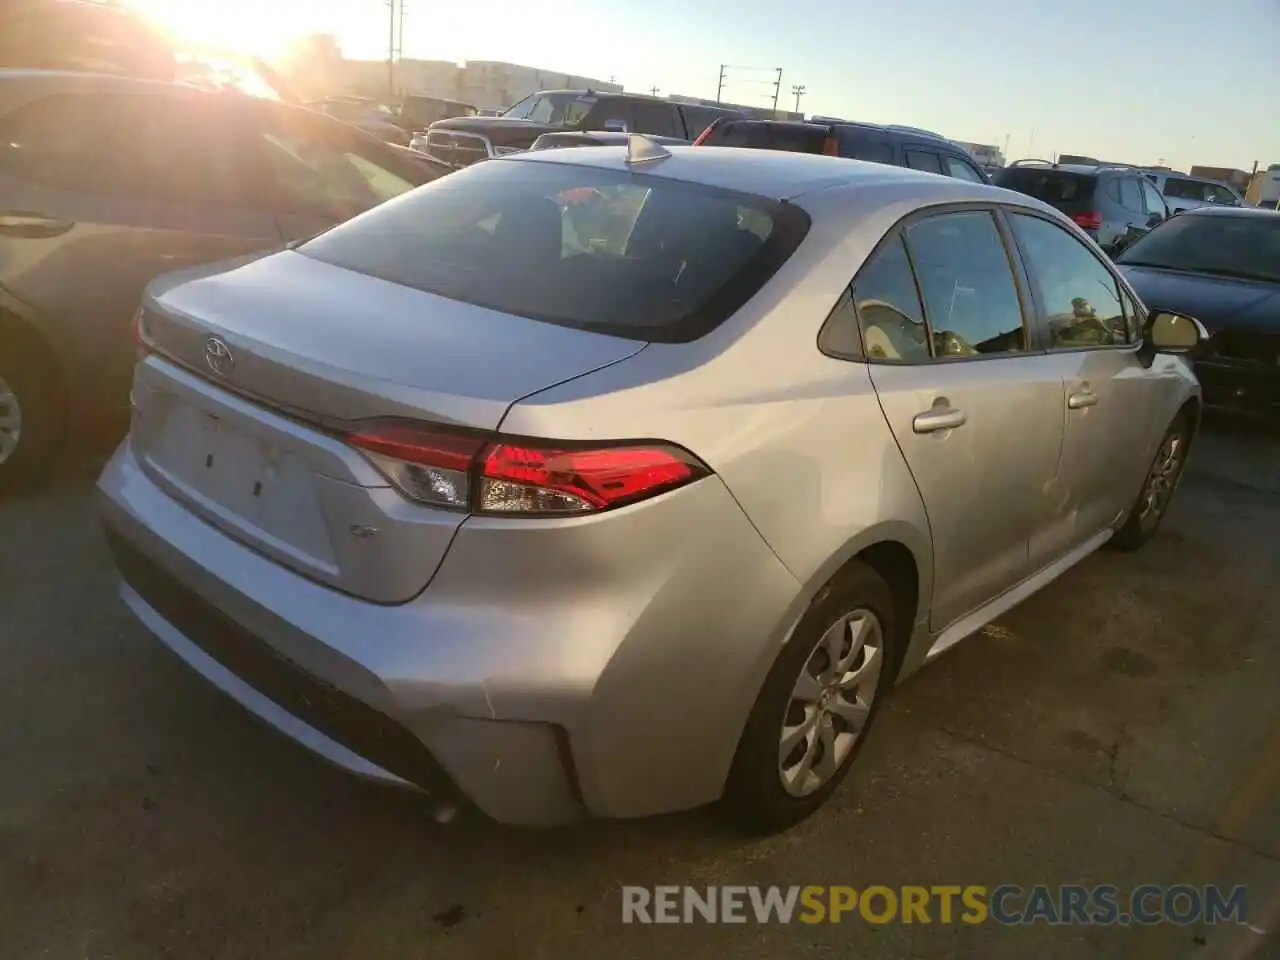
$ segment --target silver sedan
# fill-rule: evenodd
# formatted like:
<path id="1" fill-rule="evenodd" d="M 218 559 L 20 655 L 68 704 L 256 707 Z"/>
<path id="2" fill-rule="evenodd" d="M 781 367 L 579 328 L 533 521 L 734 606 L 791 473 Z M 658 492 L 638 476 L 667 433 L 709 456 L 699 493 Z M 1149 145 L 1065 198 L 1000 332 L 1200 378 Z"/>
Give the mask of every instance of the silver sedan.
<path id="1" fill-rule="evenodd" d="M 1185 357 L 1204 333 L 1194 319 L 1150 311 L 1084 234 L 1056 211 L 1026 196 L 952 178 L 823 156 L 659 145 L 638 137 L 627 146 L 544 151 L 481 163 L 383 205 L 289 251 L 155 281 L 140 310 L 132 431 L 100 478 L 103 509 L 130 608 L 194 669 L 279 729 L 350 771 L 427 791 L 444 814 L 467 801 L 503 822 L 540 823 L 653 814 L 719 801 L 757 828 L 780 829 L 808 815 L 830 796 L 852 764 L 893 684 L 1107 543 L 1134 549 L 1158 529 L 1199 424 L 1200 390 Z"/>

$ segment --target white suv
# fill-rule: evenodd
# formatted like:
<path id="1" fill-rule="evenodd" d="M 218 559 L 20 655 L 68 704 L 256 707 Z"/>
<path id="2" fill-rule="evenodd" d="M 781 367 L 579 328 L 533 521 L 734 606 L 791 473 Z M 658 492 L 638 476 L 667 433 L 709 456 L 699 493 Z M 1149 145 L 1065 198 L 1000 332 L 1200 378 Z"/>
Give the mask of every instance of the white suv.
<path id="1" fill-rule="evenodd" d="M 1144 171 L 1145 176 L 1153 183 L 1165 198 L 1171 213 L 1175 213 L 1204 206 L 1243 206 L 1244 202 L 1240 195 L 1230 187 L 1218 182 L 1165 171 Z"/>

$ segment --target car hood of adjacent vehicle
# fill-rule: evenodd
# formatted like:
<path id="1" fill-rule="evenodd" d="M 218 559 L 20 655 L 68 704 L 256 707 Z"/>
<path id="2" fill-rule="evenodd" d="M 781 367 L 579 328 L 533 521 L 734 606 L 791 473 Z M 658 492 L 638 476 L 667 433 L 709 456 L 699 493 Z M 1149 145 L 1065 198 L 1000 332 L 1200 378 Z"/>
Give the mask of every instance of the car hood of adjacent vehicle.
<path id="1" fill-rule="evenodd" d="M 154 281 L 144 303 L 144 334 L 147 344 L 193 370 L 289 412 L 337 422 L 395 415 L 485 429 L 496 428 L 512 403 L 541 390 L 630 357 L 644 348 L 643 342 L 573 329 L 479 307 L 336 267 L 297 252 L 287 251 Z M 214 372 L 206 358 L 210 338 L 217 338 L 233 357 L 232 365 Z"/>
<path id="2" fill-rule="evenodd" d="M 1261 330 L 1280 333 L 1280 283 L 1223 277 L 1207 274 L 1120 263 L 1119 268 L 1149 308 L 1175 312 L 1194 317 L 1210 329 L 1229 327 Z"/>

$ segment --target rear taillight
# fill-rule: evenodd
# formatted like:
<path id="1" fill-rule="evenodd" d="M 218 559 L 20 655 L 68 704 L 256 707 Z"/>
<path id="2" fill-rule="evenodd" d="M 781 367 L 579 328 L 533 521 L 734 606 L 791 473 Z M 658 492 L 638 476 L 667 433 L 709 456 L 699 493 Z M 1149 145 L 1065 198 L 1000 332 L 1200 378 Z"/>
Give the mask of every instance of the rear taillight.
<path id="1" fill-rule="evenodd" d="M 709 468 L 690 453 L 667 443 L 645 441 L 589 446 L 538 440 L 494 437 L 398 421 L 381 421 L 363 426 L 343 438 L 361 451 L 408 499 L 435 506 L 495 515 L 548 516 L 593 513 L 643 500 L 709 475 Z"/>
<path id="2" fill-rule="evenodd" d="M 837 139 L 833 136 L 828 135 L 823 142 L 822 151 L 822 155 L 833 156 L 837 157 L 840 156 L 838 143 Z"/>
<path id="3" fill-rule="evenodd" d="M 1098 210 L 1081 213 L 1072 214 L 1071 219 L 1082 228 L 1088 230 L 1097 230 L 1101 228 L 1102 224 L 1102 216 Z"/>

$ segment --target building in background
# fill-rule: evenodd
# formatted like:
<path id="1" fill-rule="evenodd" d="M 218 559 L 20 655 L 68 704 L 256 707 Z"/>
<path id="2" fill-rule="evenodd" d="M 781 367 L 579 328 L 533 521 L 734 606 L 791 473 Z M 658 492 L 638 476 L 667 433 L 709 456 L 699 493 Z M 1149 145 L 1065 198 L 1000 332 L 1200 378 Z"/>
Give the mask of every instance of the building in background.
<path id="1" fill-rule="evenodd" d="M 403 59 L 396 62 L 394 70 L 395 86 L 393 100 L 398 100 L 407 94 L 418 94 L 470 103 L 481 109 L 505 109 L 532 93 L 549 89 L 590 89 L 602 92 L 621 92 L 622 86 L 597 79 L 516 64 L 490 61 L 469 61 L 464 63 L 436 60 Z M 387 61 L 345 60 L 335 74 L 340 92 L 382 98 L 388 95 L 389 71 Z"/>
<path id="2" fill-rule="evenodd" d="M 1005 166 L 1006 160 L 999 146 L 960 141 L 953 141 L 970 153 L 981 167 L 989 171 L 997 170 Z"/>

